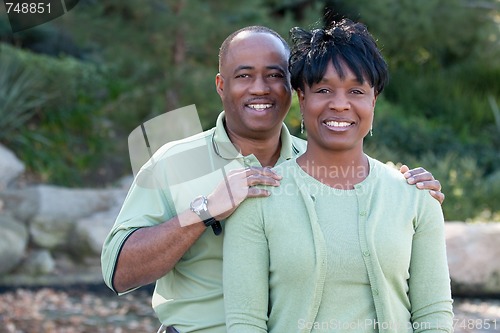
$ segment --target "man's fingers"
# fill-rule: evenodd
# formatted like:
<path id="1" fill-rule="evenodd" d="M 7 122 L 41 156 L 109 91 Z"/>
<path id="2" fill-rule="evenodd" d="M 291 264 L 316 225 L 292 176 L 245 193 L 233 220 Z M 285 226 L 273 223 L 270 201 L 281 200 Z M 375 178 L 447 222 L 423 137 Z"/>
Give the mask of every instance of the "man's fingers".
<path id="1" fill-rule="evenodd" d="M 255 175 L 251 175 L 246 178 L 248 187 L 249 186 L 262 185 L 279 186 L 280 182 L 274 178 L 263 175 L 257 174 L 253 174 Z"/>
<path id="2" fill-rule="evenodd" d="M 253 167 L 234 169 L 228 172 L 225 178 L 209 196 L 210 200 L 209 210 L 212 215 L 219 219 L 224 219 L 231 215 L 238 206 L 248 197 L 266 197 L 270 195 L 270 192 L 262 188 L 254 187 L 258 185 L 269 186 L 279 186 L 279 181 L 282 177 L 273 172 L 271 168 Z"/>
<path id="3" fill-rule="evenodd" d="M 271 168 L 267 167 L 249 167 L 245 168 L 245 174 L 247 177 L 256 175 L 260 175 L 273 178 L 277 180 L 283 179 L 282 178 L 282 177 L 274 172 Z"/>
<path id="4" fill-rule="evenodd" d="M 263 197 L 268 197 L 270 194 L 270 192 L 264 189 L 253 187 L 249 187 L 247 196 L 248 198 Z"/>
<path id="5" fill-rule="evenodd" d="M 416 184 L 417 188 L 422 189 L 432 190 L 437 191 L 441 191 L 441 185 L 439 181 L 437 180 L 433 180 L 431 181 L 427 181 L 417 182 Z"/>
<path id="6" fill-rule="evenodd" d="M 429 191 L 432 197 L 439 201 L 439 202 L 442 206 L 442 204 L 445 198 L 445 196 L 443 192 L 431 190 Z"/>
<path id="7" fill-rule="evenodd" d="M 431 182 L 436 181 L 431 173 L 427 171 L 426 171 L 424 172 L 423 172 L 406 177 L 406 176 L 408 173 L 409 172 L 405 173 L 405 177 L 407 178 L 407 182 L 410 184 L 414 184 L 424 182 Z"/>
<path id="8" fill-rule="evenodd" d="M 421 167 L 419 167 L 406 171 L 403 175 L 407 178 L 415 177 L 420 175 L 423 174 L 430 174 L 428 171 Z M 400 170 L 404 169 L 403 168 L 402 166 Z M 407 166 L 406 168 L 408 168 Z"/>
<path id="9" fill-rule="evenodd" d="M 409 171 L 409 167 L 406 165 L 402 165 L 400 168 L 400 172 L 404 174 L 408 172 Z"/>

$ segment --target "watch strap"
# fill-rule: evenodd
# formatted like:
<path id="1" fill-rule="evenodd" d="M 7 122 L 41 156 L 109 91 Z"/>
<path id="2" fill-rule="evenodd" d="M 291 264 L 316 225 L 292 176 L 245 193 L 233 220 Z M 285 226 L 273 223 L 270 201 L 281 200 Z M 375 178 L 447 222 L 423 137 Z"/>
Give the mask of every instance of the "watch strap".
<path id="1" fill-rule="evenodd" d="M 194 199 L 189 208 L 199 216 L 205 226 L 207 227 L 211 226 L 215 235 L 219 235 L 222 231 L 222 227 L 219 221 L 217 220 L 209 214 L 207 207 L 208 199 L 204 196 L 200 196 Z M 193 204 L 195 200 L 201 200 L 199 199 L 203 200 L 203 203 L 201 207 L 194 207 Z"/>
<path id="2" fill-rule="evenodd" d="M 219 235 L 222 231 L 222 227 L 219 221 L 212 217 L 209 218 L 204 220 L 203 221 L 204 225 L 207 227 L 211 226 L 215 235 Z"/>
<path id="3" fill-rule="evenodd" d="M 208 225 L 204 222 L 214 218 L 208 213 L 208 210 L 201 210 L 198 212 L 197 213 L 204 223 L 208 226 Z"/>

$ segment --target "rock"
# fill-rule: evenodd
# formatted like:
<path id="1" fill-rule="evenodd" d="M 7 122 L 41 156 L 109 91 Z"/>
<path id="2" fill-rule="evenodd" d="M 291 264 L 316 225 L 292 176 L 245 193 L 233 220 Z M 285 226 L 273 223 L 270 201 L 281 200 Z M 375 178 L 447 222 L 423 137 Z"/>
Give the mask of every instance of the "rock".
<path id="1" fill-rule="evenodd" d="M 76 222 L 76 227 L 73 234 L 75 238 L 71 243 L 71 253 L 80 260 L 87 256 L 100 257 L 102 246 L 106 237 L 111 229 L 120 210 L 120 205 L 108 210 L 109 211 L 97 213 L 86 218 L 81 219 Z"/>
<path id="2" fill-rule="evenodd" d="M 0 275 L 9 272 L 20 263 L 24 256 L 24 254 L 28 241 L 28 233 L 26 228 L 22 223 L 18 222 L 8 214 L 0 214 L 0 224 L 2 239 L 0 243 Z"/>
<path id="3" fill-rule="evenodd" d="M 50 249 L 66 245 L 68 244 L 69 237 L 74 228 L 76 221 L 100 211 L 104 211 L 109 209 L 116 204 L 117 195 L 115 190 L 83 189 L 70 189 L 52 186 L 42 185 L 37 187 L 38 195 L 38 208 L 30 222 L 30 232 L 34 243 L 40 247 Z"/>
<path id="4" fill-rule="evenodd" d="M 25 274 L 33 276 L 48 274 L 53 272 L 55 268 L 55 262 L 48 250 L 37 250 L 30 253 L 27 258 L 16 271 L 17 274 Z"/>
<path id="5" fill-rule="evenodd" d="M 9 189 L 0 193 L 0 199 L 3 204 L 3 209 L 9 212 L 14 217 L 18 220 L 25 223 L 27 225 L 38 209 L 39 203 L 39 195 L 36 187 L 29 187 L 31 188 L 19 189 Z"/>
<path id="6" fill-rule="evenodd" d="M 24 164 L 9 150 L 4 146 L 0 144 L 0 190 L 4 189 L 14 180 L 22 173 L 24 172 L 25 168 Z"/>
<path id="7" fill-rule="evenodd" d="M 455 295 L 500 295 L 500 224 L 496 223 L 477 223 L 471 224 L 460 222 L 446 222 L 446 237 L 448 258 L 450 274 L 452 282 L 452 290 Z"/>

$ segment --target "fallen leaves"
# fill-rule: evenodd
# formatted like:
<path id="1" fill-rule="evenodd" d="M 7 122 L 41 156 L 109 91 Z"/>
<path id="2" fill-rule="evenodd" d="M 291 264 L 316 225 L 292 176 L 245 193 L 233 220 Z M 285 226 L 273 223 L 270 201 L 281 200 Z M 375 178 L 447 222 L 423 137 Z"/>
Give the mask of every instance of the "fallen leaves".
<path id="1" fill-rule="evenodd" d="M 150 297 L 145 291 L 139 291 L 119 297 L 113 294 L 99 293 L 75 290 L 67 291 L 45 288 L 36 290 L 20 289 L 0 294 L 0 333 L 26 333 L 30 332 L 57 333 L 117 333 L 156 332 L 159 323 L 151 307 Z"/>

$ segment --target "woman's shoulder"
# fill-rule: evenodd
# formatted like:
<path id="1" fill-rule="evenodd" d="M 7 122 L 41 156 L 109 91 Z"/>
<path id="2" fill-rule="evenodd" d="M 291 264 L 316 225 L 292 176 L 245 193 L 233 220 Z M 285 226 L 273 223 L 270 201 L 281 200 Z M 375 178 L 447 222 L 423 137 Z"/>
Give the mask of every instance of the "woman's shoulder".
<path id="1" fill-rule="evenodd" d="M 388 192 L 398 196 L 403 196 L 408 195 L 412 196 L 419 195 L 420 190 L 417 189 L 416 186 L 408 184 L 405 177 L 394 163 L 390 162 L 384 163 L 378 160 L 371 158 L 370 160 L 372 176 L 372 182 L 378 190 L 386 193 Z"/>
<path id="2" fill-rule="evenodd" d="M 292 158 L 290 159 L 285 161 L 279 164 L 272 169 L 275 173 L 283 177 L 282 181 L 286 182 L 291 179 L 296 175 L 298 166 L 296 162 L 296 158 Z"/>
<path id="3" fill-rule="evenodd" d="M 410 195 L 414 200 L 421 197 L 425 202 L 428 198 L 426 197 L 433 198 L 428 193 L 428 191 L 418 189 L 415 185 L 410 185 L 402 173 L 400 172 L 398 167 L 392 162 L 384 163 L 371 157 L 369 162 L 373 164 L 372 170 L 374 173 L 377 184 L 377 188 L 386 192 L 388 191 L 397 196 Z"/>
<path id="4" fill-rule="evenodd" d="M 375 174 L 377 179 L 383 179 L 387 181 L 391 181 L 395 183 L 406 183 L 406 179 L 393 162 L 388 162 L 384 163 L 374 158 L 368 157 L 370 165 L 371 172 Z"/>

